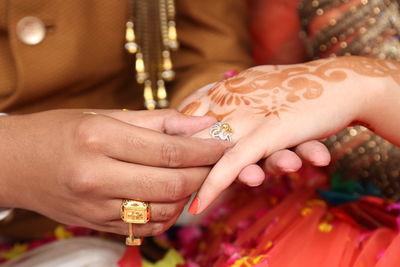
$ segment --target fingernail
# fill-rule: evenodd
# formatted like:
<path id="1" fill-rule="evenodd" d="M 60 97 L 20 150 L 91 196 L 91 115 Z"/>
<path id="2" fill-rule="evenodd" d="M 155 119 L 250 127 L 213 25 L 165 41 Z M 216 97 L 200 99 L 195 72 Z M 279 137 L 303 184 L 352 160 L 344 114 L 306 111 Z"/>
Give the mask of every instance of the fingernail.
<path id="1" fill-rule="evenodd" d="M 257 181 L 259 182 L 248 183 L 247 185 L 250 187 L 256 187 L 260 186 L 263 182 L 264 181 Z"/>
<path id="2" fill-rule="evenodd" d="M 298 171 L 296 169 L 286 168 L 282 170 L 286 173 L 293 173 Z"/>
<path id="3" fill-rule="evenodd" d="M 188 210 L 189 213 L 193 215 L 196 215 L 197 214 L 200 202 L 200 199 L 196 196 L 193 200 Z"/>
<path id="4" fill-rule="evenodd" d="M 324 167 L 328 165 L 329 165 L 330 161 L 329 163 L 329 160 L 313 160 L 315 161 L 311 161 L 311 163 L 313 166 L 320 167 Z"/>

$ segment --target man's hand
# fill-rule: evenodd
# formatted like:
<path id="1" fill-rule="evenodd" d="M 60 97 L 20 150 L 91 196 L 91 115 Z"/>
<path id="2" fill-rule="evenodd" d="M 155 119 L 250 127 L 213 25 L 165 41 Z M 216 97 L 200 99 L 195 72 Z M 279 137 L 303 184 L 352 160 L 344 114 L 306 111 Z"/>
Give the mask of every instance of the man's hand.
<path id="1" fill-rule="evenodd" d="M 174 223 L 192 193 L 198 190 L 209 171 L 208 165 L 216 163 L 230 145 L 226 142 L 186 137 L 215 123 L 215 119 L 208 117 L 188 117 L 171 110 L 155 111 L 118 111 L 94 110 L 95 114 L 81 110 L 59 110 L 19 116 L 12 116 L 0 119 L 0 156 L 0 206 L 21 208 L 36 211 L 65 224 L 78 225 L 102 231 L 127 234 L 128 228 L 119 217 L 120 206 L 123 199 L 149 201 L 152 215 L 149 223 L 135 227 L 135 235 L 140 236 L 156 235 L 162 233 Z"/>

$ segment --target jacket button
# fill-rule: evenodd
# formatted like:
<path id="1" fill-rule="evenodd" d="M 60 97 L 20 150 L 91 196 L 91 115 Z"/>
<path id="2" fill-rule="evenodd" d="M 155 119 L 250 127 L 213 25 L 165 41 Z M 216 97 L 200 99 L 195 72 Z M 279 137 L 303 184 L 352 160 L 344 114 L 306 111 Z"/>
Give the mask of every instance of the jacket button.
<path id="1" fill-rule="evenodd" d="M 20 41 L 28 45 L 34 45 L 38 44 L 44 39 L 46 32 L 45 24 L 38 18 L 33 16 L 29 16 L 21 19 L 17 24 L 17 35 Z"/>

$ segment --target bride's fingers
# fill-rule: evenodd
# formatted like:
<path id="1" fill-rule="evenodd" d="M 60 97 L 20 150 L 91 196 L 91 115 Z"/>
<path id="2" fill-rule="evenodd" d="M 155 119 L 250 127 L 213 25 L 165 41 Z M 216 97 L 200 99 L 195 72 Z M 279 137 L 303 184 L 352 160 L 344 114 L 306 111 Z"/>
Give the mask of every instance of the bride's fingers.
<path id="1" fill-rule="evenodd" d="M 322 143 L 318 141 L 314 140 L 313 141 L 309 141 L 301 144 L 296 147 L 295 151 L 298 156 L 304 161 L 310 163 L 315 166 L 319 167 L 326 166 L 330 163 L 331 157 L 330 153 L 327 147 Z"/>
<path id="2" fill-rule="evenodd" d="M 295 152 L 291 151 L 287 149 L 281 150 L 274 153 L 266 159 L 262 165 L 263 169 L 267 174 L 276 175 L 295 172 L 301 168 L 303 162 L 311 163 L 312 165 L 320 167 L 329 165 L 330 159 L 330 155 L 329 151 L 324 144 L 318 141 L 314 140 L 313 141 L 309 141 L 299 145 L 295 148 Z"/>
<path id="3" fill-rule="evenodd" d="M 226 152 L 213 168 L 204 182 L 198 193 L 196 198 L 193 201 L 189 210 L 193 214 L 199 214 L 215 200 L 222 191 L 229 187 L 239 174 L 245 167 L 256 163 L 265 156 L 267 156 L 283 147 L 288 147 L 288 145 L 281 142 L 285 141 L 282 138 L 285 129 L 278 127 L 279 129 L 272 127 L 265 122 L 264 126 L 253 132 L 249 133 L 246 137 L 241 139 L 233 148 Z M 268 137 L 266 137 L 266 133 L 268 133 Z"/>
<path id="4" fill-rule="evenodd" d="M 238 179 L 240 182 L 252 187 L 260 185 L 266 179 L 266 175 L 277 175 L 287 173 L 292 173 L 298 171 L 302 166 L 302 161 L 310 162 L 316 166 L 324 166 L 328 164 L 330 159 L 329 152 L 323 144 L 317 141 L 311 141 L 303 144 L 296 148 L 296 153 L 287 149 L 281 150 L 274 153 L 258 165 L 256 164 L 252 164 L 244 168 L 239 174 Z"/>
<path id="5" fill-rule="evenodd" d="M 290 173 L 295 172 L 300 169 L 302 165 L 302 161 L 298 155 L 292 151 L 288 150 L 289 149 L 285 149 L 276 152 L 267 158 L 261 166 L 262 166 L 265 173 L 273 175 L 277 175 L 285 173 Z"/>
<path id="6" fill-rule="evenodd" d="M 263 183 L 266 178 L 266 176 L 263 170 L 259 165 L 255 164 L 251 164 L 243 169 L 240 173 L 238 177 L 238 180 L 242 183 L 252 187 L 258 186 Z"/>

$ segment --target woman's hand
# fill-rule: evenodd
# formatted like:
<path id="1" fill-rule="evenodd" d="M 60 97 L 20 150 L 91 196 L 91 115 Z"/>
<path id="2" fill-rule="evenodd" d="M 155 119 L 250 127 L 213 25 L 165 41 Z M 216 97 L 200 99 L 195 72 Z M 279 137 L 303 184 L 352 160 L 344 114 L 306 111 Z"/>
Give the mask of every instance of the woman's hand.
<path id="1" fill-rule="evenodd" d="M 330 161 L 330 153 L 324 144 L 318 141 L 312 140 L 296 146 L 293 150 L 285 149 L 275 152 L 265 159 L 260 161 L 258 164 L 252 164 L 246 167 L 239 173 L 238 178 L 239 181 L 249 186 L 257 186 L 264 182 L 264 181 L 268 175 L 276 175 L 296 172 L 302 167 L 303 163 L 308 163 L 314 166 L 320 167 L 327 166 Z M 189 115 L 201 116 L 207 114 L 215 115 L 212 111 L 213 104 L 207 94 L 216 84 L 215 82 L 200 89 L 183 101 L 180 108 L 184 114 Z M 202 105 L 202 109 L 198 108 Z"/>
<path id="2" fill-rule="evenodd" d="M 201 130 L 215 123 L 215 119 L 208 117 L 196 118 L 182 115 L 173 110 L 153 111 L 116 111 L 98 110 L 87 112 L 80 110 L 60 110 L 33 114 L 0 118 L 0 156 L 0 207 L 12 207 L 33 210 L 65 224 L 78 225 L 102 231 L 127 234 L 128 226 L 121 221 L 119 213 L 122 199 L 132 199 L 150 202 L 151 220 L 148 224 L 135 226 L 135 236 L 157 235 L 169 228 L 177 219 L 191 194 L 199 189 L 209 171 L 208 165 L 214 164 L 231 144 L 222 141 L 185 137 Z"/>
<path id="3" fill-rule="evenodd" d="M 191 212 L 200 213 L 214 200 L 221 191 L 228 187 L 245 167 L 254 164 L 278 151 L 298 145 L 311 140 L 315 140 L 326 137 L 339 131 L 354 122 L 362 122 L 376 127 L 377 115 L 371 116 L 371 108 L 377 107 L 375 101 L 383 100 L 388 83 L 398 88 L 400 84 L 398 77 L 400 66 L 396 63 L 388 61 L 355 57 L 345 57 L 341 58 L 321 60 L 304 64 L 281 66 L 263 66 L 252 68 L 205 91 L 197 93 L 198 100 L 187 104 L 182 111 L 187 113 L 211 115 L 230 124 L 234 131 L 233 138 L 236 145 L 226 153 L 211 171 L 198 194 L 198 198 L 193 202 Z M 208 132 L 204 131 L 198 135 L 206 138 Z M 386 125 L 390 125 L 390 120 L 386 120 Z"/>

